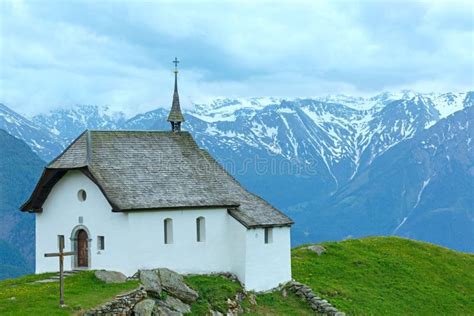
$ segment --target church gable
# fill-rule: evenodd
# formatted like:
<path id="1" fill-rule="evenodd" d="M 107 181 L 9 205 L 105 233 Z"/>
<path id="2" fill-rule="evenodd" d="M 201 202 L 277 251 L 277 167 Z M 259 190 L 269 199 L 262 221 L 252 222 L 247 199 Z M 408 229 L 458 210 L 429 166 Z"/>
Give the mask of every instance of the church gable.
<path id="1" fill-rule="evenodd" d="M 62 213 L 73 213 L 77 211 L 83 214 L 91 210 L 97 210 L 110 211 L 112 208 L 98 186 L 88 177 L 84 173 L 79 170 L 71 170 L 66 172 L 62 178 L 55 184 L 47 198 L 45 200 L 43 206 L 48 212 L 53 211 L 58 211 Z"/>

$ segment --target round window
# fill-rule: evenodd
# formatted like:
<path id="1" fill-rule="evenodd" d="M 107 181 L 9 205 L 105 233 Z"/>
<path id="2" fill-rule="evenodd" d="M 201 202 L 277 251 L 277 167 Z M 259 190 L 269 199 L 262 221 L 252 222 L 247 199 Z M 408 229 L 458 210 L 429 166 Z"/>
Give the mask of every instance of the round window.
<path id="1" fill-rule="evenodd" d="M 78 191 L 78 200 L 82 202 L 84 202 L 86 200 L 87 196 L 86 191 L 81 189 L 81 190 Z"/>

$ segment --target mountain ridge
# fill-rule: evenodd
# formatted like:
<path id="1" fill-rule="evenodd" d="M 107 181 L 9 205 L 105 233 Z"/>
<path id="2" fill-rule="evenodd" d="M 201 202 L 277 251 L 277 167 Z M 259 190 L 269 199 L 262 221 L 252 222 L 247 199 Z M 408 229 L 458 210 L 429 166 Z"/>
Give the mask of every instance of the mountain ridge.
<path id="1" fill-rule="evenodd" d="M 441 120 L 431 127 L 390 149 L 327 200 L 323 201 L 306 202 L 304 206 L 295 206 L 292 213 L 297 219 L 297 229 L 303 242 L 313 240 L 328 240 L 371 235 L 397 235 L 432 242 L 463 251 L 474 252 L 474 214 L 472 192 L 474 188 L 474 150 L 470 137 L 474 135 L 472 120 L 474 116 L 474 107 L 468 107 Z M 315 214 L 306 212 L 300 213 L 298 209 L 321 209 L 318 213 L 318 223 L 315 222 Z M 334 223 L 331 229 L 321 229 Z"/>

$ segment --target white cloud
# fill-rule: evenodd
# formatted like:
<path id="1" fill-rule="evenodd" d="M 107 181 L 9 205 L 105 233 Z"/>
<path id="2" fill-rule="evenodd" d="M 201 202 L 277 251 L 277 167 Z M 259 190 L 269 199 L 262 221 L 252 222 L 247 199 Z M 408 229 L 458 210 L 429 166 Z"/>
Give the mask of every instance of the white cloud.
<path id="1" fill-rule="evenodd" d="M 474 82 L 474 41 L 472 4 L 468 2 L 419 1 L 365 2 L 334 1 L 226 2 L 109 2 L 83 1 L 61 2 L 52 0 L 39 2 L 5 1 L 0 2 L 0 101 L 24 113 L 32 114 L 56 107 L 77 104 L 106 104 L 130 113 L 152 109 L 170 104 L 172 86 L 171 59 L 177 54 L 181 59 L 180 91 L 185 105 L 197 100 L 217 96 L 307 96 L 331 93 L 369 93 L 389 89 L 408 88 L 442 90 L 472 89 Z"/>

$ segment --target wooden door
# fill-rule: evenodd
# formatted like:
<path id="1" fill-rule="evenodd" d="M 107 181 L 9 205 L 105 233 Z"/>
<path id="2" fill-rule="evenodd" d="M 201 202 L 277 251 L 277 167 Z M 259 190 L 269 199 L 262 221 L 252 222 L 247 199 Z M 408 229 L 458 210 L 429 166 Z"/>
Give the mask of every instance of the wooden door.
<path id="1" fill-rule="evenodd" d="M 88 236 L 86 231 L 82 229 L 78 231 L 77 236 L 77 256 L 78 254 L 77 263 L 78 267 L 88 267 Z"/>

